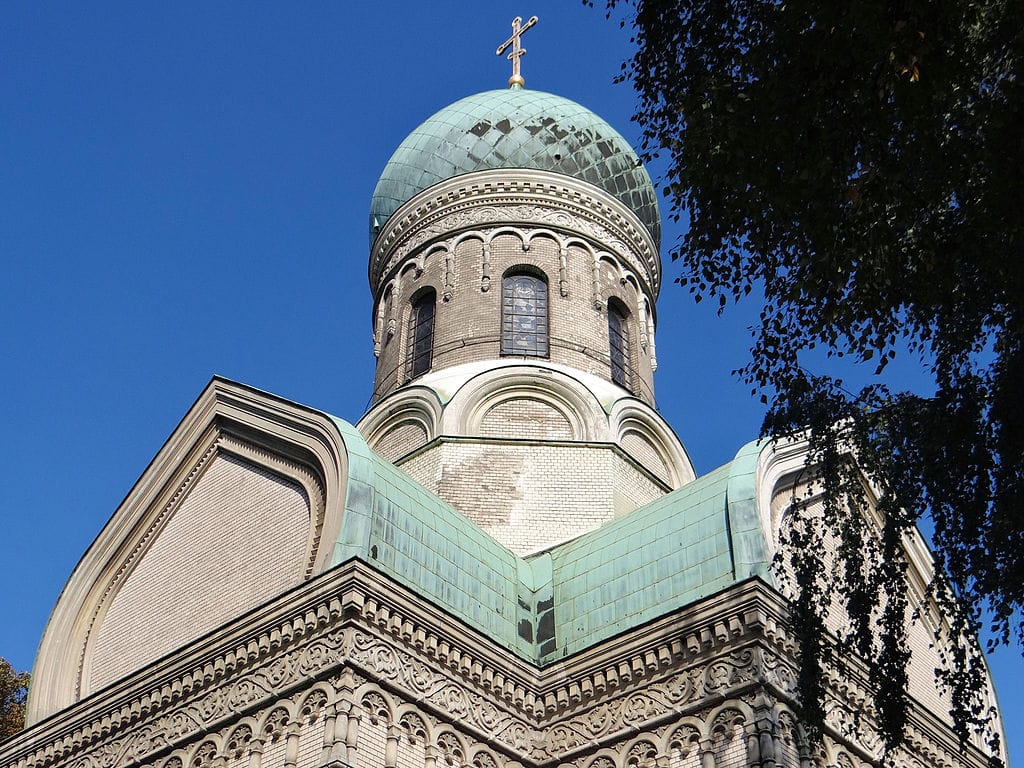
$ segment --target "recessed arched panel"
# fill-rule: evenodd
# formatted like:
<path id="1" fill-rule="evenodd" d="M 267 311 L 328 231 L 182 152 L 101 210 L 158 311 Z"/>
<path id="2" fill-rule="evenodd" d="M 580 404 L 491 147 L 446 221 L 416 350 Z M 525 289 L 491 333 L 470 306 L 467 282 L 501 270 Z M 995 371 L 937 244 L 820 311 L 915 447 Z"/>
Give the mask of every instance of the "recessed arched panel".
<path id="1" fill-rule="evenodd" d="M 503 438 L 549 440 L 574 440 L 573 428 L 565 414 L 550 403 L 536 398 L 524 397 L 511 397 L 490 407 L 480 420 L 479 431 L 480 436 Z"/>
<path id="2" fill-rule="evenodd" d="M 673 488 L 677 488 L 693 480 L 695 475 L 692 465 L 682 446 L 671 429 L 657 414 L 644 404 L 633 398 L 623 398 L 613 406 L 610 416 L 611 427 L 621 448 L 642 465 Z"/>
<path id="3" fill-rule="evenodd" d="M 437 434 L 437 424 L 440 418 L 441 406 L 435 393 L 430 388 L 413 385 L 394 393 L 381 404 L 367 412 L 357 425 L 357 429 L 365 436 L 368 446 L 389 461 L 393 461 L 433 439 Z"/>
<path id="4" fill-rule="evenodd" d="M 429 434 L 421 421 L 414 419 L 410 419 L 399 422 L 385 431 L 373 446 L 373 450 L 388 461 L 393 461 L 427 442 Z"/>
<path id="5" fill-rule="evenodd" d="M 672 475 L 660 453 L 648 438 L 639 432 L 632 430 L 628 430 L 621 436 L 619 443 L 623 450 L 650 472 L 663 481 L 671 485 Z"/>
<path id="6" fill-rule="evenodd" d="M 555 433 L 545 439 L 594 440 L 607 435 L 607 419 L 594 395 L 573 379 L 551 372 L 539 379 L 535 369 L 502 367 L 488 372 L 471 380 L 461 388 L 445 409 L 443 430 L 446 434 L 473 435 L 485 434 L 496 437 L 525 437 L 538 438 L 550 428 Z M 511 416 L 530 434 L 512 435 L 508 431 L 498 432 L 501 418 Z M 529 426 L 531 415 L 542 423 Z"/>
<path id="7" fill-rule="evenodd" d="M 305 576 L 311 532 L 311 501 L 305 488 L 294 480 L 241 457 L 215 450 L 175 501 L 117 581 L 98 616 L 88 643 L 82 684 L 83 692 L 97 690 L 153 661 L 301 582 Z"/>

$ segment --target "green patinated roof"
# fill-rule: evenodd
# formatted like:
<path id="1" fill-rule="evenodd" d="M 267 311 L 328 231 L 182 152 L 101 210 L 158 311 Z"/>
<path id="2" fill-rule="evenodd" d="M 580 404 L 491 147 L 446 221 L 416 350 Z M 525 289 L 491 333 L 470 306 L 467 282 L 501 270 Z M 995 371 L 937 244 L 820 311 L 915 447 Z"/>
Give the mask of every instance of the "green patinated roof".
<path id="1" fill-rule="evenodd" d="M 557 634 L 564 654 L 569 653 L 657 617 L 729 585 L 734 579 L 730 542 L 725 522 L 728 467 L 724 467 L 626 516 L 559 548 L 552 556 L 556 575 Z"/>
<path id="2" fill-rule="evenodd" d="M 349 480 L 345 511 L 331 565 L 356 557 L 407 586 L 512 651 L 531 659 L 533 655 L 532 643 L 519 643 L 517 632 L 520 563 L 516 557 L 444 501 L 424 489 L 403 472 L 371 451 L 354 427 L 335 418 L 348 452 Z"/>
<path id="3" fill-rule="evenodd" d="M 332 566 L 356 557 L 399 582 L 524 659 L 543 665 L 657 618 L 755 575 L 770 582 L 769 562 L 755 504 L 755 469 L 762 445 L 753 442 L 743 448 L 732 462 L 633 512 L 546 553 L 523 559 L 506 550 L 475 524 L 371 450 L 353 426 L 335 418 L 348 452 L 349 482 L 342 527 L 335 546 Z"/>
<path id="4" fill-rule="evenodd" d="M 754 574 L 769 580 L 768 561 L 754 502 L 754 471 L 760 450 L 754 442 L 742 449 L 735 460 L 671 493 L 553 550 L 554 596 L 558 656 L 567 655 L 701 599 Z M 555 659 L 550 656 L 540 659 L 541 663 Z"/>
<path id="5" fill-rule="evenodd" d="M 610 193 L 634 212 L 648 229 L 657 246 L 660 240 L 660 217 L 653 185 L 635 152 L 617 131 L 588 109 L 568 99 L 538 91 L 522 89 L 507 89 L 482 92 L 462 99 L 432 115 L 402 142 L 382 172 L 371 201 L 370 244 L 391 215 L 404 203 L 423 190 L 446 179 L 474 171 L 501 168 L 519 168 L 544 170 L 582 179 Z"/>

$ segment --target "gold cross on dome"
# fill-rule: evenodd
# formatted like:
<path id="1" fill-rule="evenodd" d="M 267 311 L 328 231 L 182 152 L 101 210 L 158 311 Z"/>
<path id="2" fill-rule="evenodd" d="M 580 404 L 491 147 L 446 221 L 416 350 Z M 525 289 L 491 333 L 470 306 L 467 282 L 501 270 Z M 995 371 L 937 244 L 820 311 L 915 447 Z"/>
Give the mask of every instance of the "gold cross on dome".
<path id="1" fill-rule="evenodd" d="M 508 83 L 510 88 L 522 87 L 526 84 L 520 72 L 520 58 L 526 53 L 526 49 L 521 47 L 521 35 L 538 21 L 538 16 L 533 16 L 523 25 L 521 16 L 512 20 L 512 35 L 496 49 L 496 55 L 502 55 L 512 45 L 512 49 L 507 58 L 512 61 L 513 71 Z"/>

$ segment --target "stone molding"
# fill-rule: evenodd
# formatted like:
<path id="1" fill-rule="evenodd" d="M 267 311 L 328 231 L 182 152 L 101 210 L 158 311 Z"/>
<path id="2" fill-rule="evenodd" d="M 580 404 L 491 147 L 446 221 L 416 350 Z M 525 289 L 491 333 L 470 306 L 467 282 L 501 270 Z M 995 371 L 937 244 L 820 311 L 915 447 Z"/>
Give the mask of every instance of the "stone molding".
<path id="1" fill-rule="evenodd" d="M 307 540 L 306 578 L 327 566 L 333 546 L 319 546 L 323 542 L 333 543 L 339 530 L 347 485 L 347 452 L 337 426 L 325 415 L 228 381 L 215 379 L 204 391 L 106 525 L 73 572 L 52 614 L 39 647 L 28 708 L 30 724 L 70 705 L 89 692 L 79 685 L 88 667 L 87 648 L 89 636 L 120 582 L 219 450 L 235 454 L 292 480 L 304 488 L 314 514 Z"/>
<path id="2" fill-rule="evenodd" d="M 389 397 L 373 405 L 357 422 L 356 427 L 362 435 L 371 449 L 390 431 L 405 422 L 412 422 L 422 426 L 427 442 L 437 437 L 445 405 L 433 389 L 416 384 L 412 384 L 394 391 Z"/>
<path id="3" fill-rule="evenodd" d="M 678 488 L 696 479 L 696 474 L 691 461 L 684 447 L 672 428 L 660 414 L 644 402 L 634 397 L 624 397 L 617 401 L 611 409 L 609 415 L 609 422 L 614 432 L 616 443 L 621 444 L 626 436 L 631 433 L 637 434 L 647 441 L 656 451 L 670 474 L 669 483 L 673 488 Z"/>
<path id="4" fill-rule="evenodd" d="M 303 489 L 309 508 L 310 523 L 305 546 L 306 558 L 303 571 L 303 578 L 309 578 L 313 572 L 323 528 L 326 499 L 323 487 L 317 475 L 306 467 L 285 457 L 279 456 L 231 434 L 226 425 L 209 429 L 201 446 L 205 445 L 198 459 L 171 494 L 166 504 L 148 521 L 144 531 L 138 536 L 132 549 L 120 562 L 98 600 L 92 604 L 90 614 L 85 617 L 86 628 L 81 646 L 75 695 L 81 698 L 90 676 L 89 657 L 90 641 L 115 596 L 151 545 L 218 455 L 233 455 L 297 483 Z"/>
<path id="5" fill-rule="evenodd" d="M 637 768 L 674 750 L 695 746 L 706 751 L 716 738 L 741 726 L 749 747 L 768 757 L 783 724 L 795 722 L 786 702 L 793 701 L 796 673 L 781 598 L 762 582 L 753 579 L 623 636 L 540 670 L 523 663 L 360 562 L 350 561 L 222 628 L 213 635 L 30 728 L 0 748 L 0 764 L 6 768 L 113 768 L 132 765 L 186 765 L 234 744 L 295 734 L 294 723 L 318 717 L 382 717 L 467 767 L 481 749 L 496 766 L 573 764 L 586 768 Z M 976 749 L 958 760 L 930 727 L 912 734 L 913 752 L 930 765 L 983 765 L 983 757 Z M 827 729 L 828 742 L 866 762 L 878 758 L 836 727 Z M 863 707 L 860 689 L 830 685 L 844 708 Z"/>
<path id="6" fill-rule="evenodd" d="M 465 231 L 494 225 L 513 224 L 577 236 L 598 256 L 600 251 L 609 250 L 638 277 L 644 292 L 654 300 L 660 291 L 661 268 L 658 250 L 646 229 L 637 217 L 618 200 L 587 182 L 540 170 L 496 169 L 461 175 L 441 182 L 416 195 L 391 216 L 372 246 L 369 271 L 370 286 L 376 297 L 383 285 L 408 259 L 425 246 L 441 240 L 451 240 L 449 253 Z"/>
<path id="7" fill-rule="evenodd" d="M 465 439 L 480 442 L 490 442 L 496 438 L 477 437 L 480 418 L 487 409 L 497 403 L 519 398 L 539 398 L 563 415 L 572 427 L 575 443 L 557 440 L 536 441 L 546 445 L 613 446 L 647 477 L 666 490 L 677 488 L 695 479 L 695 471 L 685 450 L 675 433 L 660 414 L 639 398 L 622 393 L 609 405 L 605 402 L 612 387 L 605 382 L 585 378 L 577 371 L 543 361 L 527 364 L 503 361 L 490 366 L 468 365 L 463 375 L 455 367 L 439 374 L 437 385 L 445 394 L 441 397 L 429 378 L 396 390 L 373 405 L 355 425 L 372 449 L 389 431 L 412 419 L 423 426 L 427 439 L 416 445 L 410 445 L 394 458 L 399 463 L 439 440 Z M 671 477 L 663 480 L 619 444 L 631 431 L 648 441 L 664 463 Z"/>

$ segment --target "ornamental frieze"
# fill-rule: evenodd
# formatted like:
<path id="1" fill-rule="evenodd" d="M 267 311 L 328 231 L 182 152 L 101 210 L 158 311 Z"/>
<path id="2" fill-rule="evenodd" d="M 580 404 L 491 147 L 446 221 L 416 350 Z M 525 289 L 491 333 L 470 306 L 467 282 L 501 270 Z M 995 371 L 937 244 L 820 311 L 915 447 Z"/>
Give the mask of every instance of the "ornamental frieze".
<path id="1" fill-rule="evenodd" d="M 618 258 L 628 269 L 640 277 L 653 296 L 657 293 L 657 276 L 651 272 L 650 265 L 643 262 L 636 254 L 635 247 L 599 223 L 577 215 L 571 215 L 561 208 L 550 207 L 542 204 L 514 204 L 506 206 L 498 205 L 456 211 L 433 221 L 430 226 L 418 229 L 391 251 L 374 284 L 379 285 L 394 274 L 411 258 L 417 258 L 427 246 L 451 253 L 457 243 L 466 238 L 465 230 L 481 230 L 503 224 L 515 223 L 527 239 L 535 234 L 548 232 L 558 238 L 572 241 L 573 237 L 563 233 L 572 233 L 588 242 L 593 253 L 608 251 Z M 477 239 L 488 240 L 488 233 L 484 230 Z"/>
<path id="2" fill-rule="evenodd" d="M 262 632 L 249 628 L 225 639 L 223 653 L 182 667 L 180 675 L 110 709 L 93 708 L 85 701 L 65 726 L 56 727 L 48 745 L 0 764 L 20 768 L 123 768 L 194 760 L 202 740 L 217 734 L 207 751 L 256 749 L 269 739 L 297 739 L 303 723 L 326 722 L 347 735 L 344 749 L 357 749 L 358 722 L 364 717 L 388 722 L 388 735 L 438 744 L 430 735 L 446 727 L 465 743 L 487 744 L 499 767 L 515 761 L 534 766 L 552 766 L 565 761 L 587 768 L 581 760 L 607 750 L 614 754 L 615 768 L 624 768 L 648 747 L 628 746 L 641 733 L 659 737 L 652 742 L 663 754 L 669 743 L 687 744 L 737 721 L 739 711 L 747 728 L 771 728 L 790 745 L 799 738 L 794 719 L 773 714 L 765 703 L 769 690 L 777 701 L 791 700 L 796 680 L 791 660 L 784 660 L 760 631 L 769 605 L 751 602 L 763 590 L 756 584 L 731 608 L 721 603 L 691 608 L 690 616 L 677 616 L 582 660 L 562 663 L 513 684 L 491 673 L 495 650 L 471 634 L 439 634 L 455 626 L 398 601 L 363 612 L 371 593 L 379 602 L 385 594 L 383 578 L 356 563 L 334 574 L 334 587 L 309 588 L 316 599 L 294 600 Z M 857 694 L 848 684 L 829 708 L 830 733 L 838 743 L 869 745 L 865 732 L 851 732 L 846 698 Z M 952 765 L 948 749 L 920 731 L 912 736 L 913 751 Z"/>
<path id="3" fill-rule="evenodd" d="M 546 224 L 577 233 L 600 244 L 600 248 L 614 251 L 644 277 L 656 296 L 660 286 L 660 258 L 655 245 L 639 220 L 616 199 L 583 182 L 567 183 L 564 177 L 539 171 L 521 172 L 506 169 L 499 172 L 485 171 L 458 177 L 416 196 L 391 217 L 374 243 L 370 263 L 370 282 L 374 287 L 414 250 L 431 240 L 446 237 L 452 233 L 490 223 L 513 223 L 525 221 Z"/>

